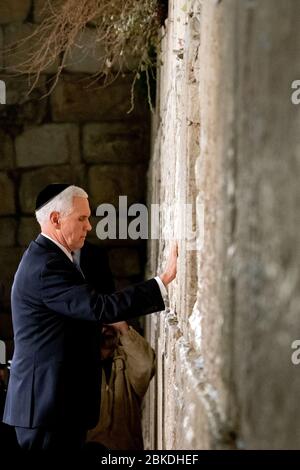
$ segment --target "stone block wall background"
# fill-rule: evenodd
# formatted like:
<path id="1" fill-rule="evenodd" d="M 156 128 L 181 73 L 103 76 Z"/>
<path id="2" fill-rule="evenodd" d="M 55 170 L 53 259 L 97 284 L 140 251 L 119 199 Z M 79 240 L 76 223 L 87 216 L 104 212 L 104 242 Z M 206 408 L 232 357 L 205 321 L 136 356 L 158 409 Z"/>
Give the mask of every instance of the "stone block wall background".
<path id="1" fill-rule="evenodd" d="M 149 158 L 149 112 L 147 103 L 137 95 L 134 111 L 129 115 L 131 79 L 130 73 L 120 77 L 110 86 L 104 89 L 96 86 L 90 88 L 87 78 L 96 71 L 97 52 L 94 47 L 92 26 L 80 40 L 91 45 L 90 53 L 83 55 L 79 46 L 74 48 L 66 72 L 62 74 L 54 91 L 49 96 L 50 82 L 57 69 L 57 64 L 40 77 L 38 85 L 28 97 L 29 84 L 27 79 L 13 73 L 13 66 L 18 59 L 2 50 L 0 54 L 0 79 L 5 80 L 7 92 L 7 105 L 0 105 L 0 286 L 1 290 L 0 329 L 0 338 L 6 340 L 9 360 L 13 349 L 10 315 L 10 289 L 15 271 L 24 250 L 30 241 L 35 238 L 39 230 L 33 214 L 36 195 L 47 183 L 62 181 L 80 185 L 89 193 L 93 216 L 93 230 L 89 240 L 99 243 L 94 229 L 99 219 L 95 217 L 95 207 L 104 202 L 118 204 L 118 196 L 125 193 L 128 197 L 128 204 L 145 201 L 145 175 Z M 33 30 L 41 20 L 46 0 L 0 0 L 0 46 L 7 47 Z M 142 279 L 145 256 L 145 246 L 138 241 L 121 240 L 107 244 L 111 266 L 118 288 Z"/>
<path id="2" fill-rule="evenodd" d="M 300 448 L 299 366 L 292 364 L 292 342 L 300 337 L 299 290 L 299 229 L 300 165 L 299 130 L 300 108 L 291 102 L 291 83 L 300 77 L 300 3 L 294 0 L 260 1 L 250 0 L 170 0 L 168 17 L 162 44 L 162 59 L 158 87 L 159 98 L 153 123 L 152 155 L 149 176 L 149 203 L 161 203 L 187 202 L 204 207 L 204 224 L 195 210 L 192 218 L 199 242 L 204 235 L 202 248 L 191 252 L 185 239 L 180 241 L 178 277 L 169 290 L 170 307 L 165 313 L 147 318 L 148 337 L 157 350 L 157 374 L 147 398 L 144 426 L 147 447 L 163 449 L 277 449 Z M 168 217 L 163 213 L 160 220 L 160 240 L 149 242 L 149 275 L 162 269 L 169 247 L 168 237 L 186 220 L 186 213 L 180 208 Z"/>

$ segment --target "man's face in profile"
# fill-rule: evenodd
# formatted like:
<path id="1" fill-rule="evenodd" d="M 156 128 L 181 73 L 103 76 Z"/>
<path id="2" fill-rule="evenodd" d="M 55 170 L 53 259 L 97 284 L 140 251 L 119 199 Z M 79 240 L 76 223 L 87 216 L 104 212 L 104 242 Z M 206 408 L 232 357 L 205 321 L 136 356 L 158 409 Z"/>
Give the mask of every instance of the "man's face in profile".
<path id="1" fill-rule="evenodd" d="M 91 213 L 88 201 L 86 198 L 80 197 L 74 197 L 73 202 L 73 209 L 71 213 L 66 216 L 61 217 L 61 225 L 60 229 L 64 239 L 71 250 L 76 250 L 82 248 L 87 234 L 92 228 L 90 224 L 89 219 Z"/>

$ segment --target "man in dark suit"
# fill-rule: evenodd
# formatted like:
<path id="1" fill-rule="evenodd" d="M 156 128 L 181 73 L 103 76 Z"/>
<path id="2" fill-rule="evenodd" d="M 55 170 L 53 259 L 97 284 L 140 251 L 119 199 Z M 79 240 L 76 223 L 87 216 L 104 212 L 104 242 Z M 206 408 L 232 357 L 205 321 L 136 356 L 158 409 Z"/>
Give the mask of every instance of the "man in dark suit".
<path id="1" fill-rule="evenodd" d="M 109 295 L 103 295 L 88 284 L 81 270 L 73 261 L 72 253 L 83 246 L 87 234 L 91 227 L 89 220 L 91 214 L 86 193 L 80 188 L 66 184 L 48 185 L 38 196 L 36 204 L 36 216 L 43 232 L 29 246 L 25 252 L 16 273 L 12 289 L 12 313 L 15 344 L 4 414 L 4 422 L 15 427 L 18 441 L 22 449 L 44 449 L 56 451 L 72 451 L 80 449 L 85 439 L 86 431 L 97 424 L 99 413 L 100 390 L 99 355 L 96 331 L 101 323 L 113 323 L 164 309 L 163 295 L 166 285 L 175 278 L 177 253 L 174 247 L 163 275 Z M 84 385 L 77 373 L 86 370 Z"/>

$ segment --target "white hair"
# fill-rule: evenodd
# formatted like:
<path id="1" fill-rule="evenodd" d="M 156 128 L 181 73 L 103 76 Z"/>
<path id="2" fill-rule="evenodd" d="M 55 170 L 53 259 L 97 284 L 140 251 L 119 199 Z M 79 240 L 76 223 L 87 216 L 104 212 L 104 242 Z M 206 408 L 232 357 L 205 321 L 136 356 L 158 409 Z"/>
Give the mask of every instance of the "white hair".
<path id="1" fill-rule="evenodd" d="M 81 188 L 73 185 L 68 187 L 56 196 L 41 208 L 35 212 L 36 218 L 39 224 L 41 225 L 49 221 L 52 212 L 58 212 L 62 215 L 65 216 L 71 213 L 73 208 L 73 197 L 79 197 L 88 198 L 88 194 Z"/>

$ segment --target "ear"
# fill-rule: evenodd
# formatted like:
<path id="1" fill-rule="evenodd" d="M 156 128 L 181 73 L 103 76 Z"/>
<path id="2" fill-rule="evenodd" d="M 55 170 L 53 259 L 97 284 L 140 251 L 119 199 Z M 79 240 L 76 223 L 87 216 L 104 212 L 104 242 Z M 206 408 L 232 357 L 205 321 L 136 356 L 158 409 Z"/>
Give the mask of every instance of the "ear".
<path id="1" fill-rule="evenodd" d="M 50 214 L 50 220 L 53 226 L 57 229 L 61 228 L 60 227 L 60 213 L 55 211 Z"/>

